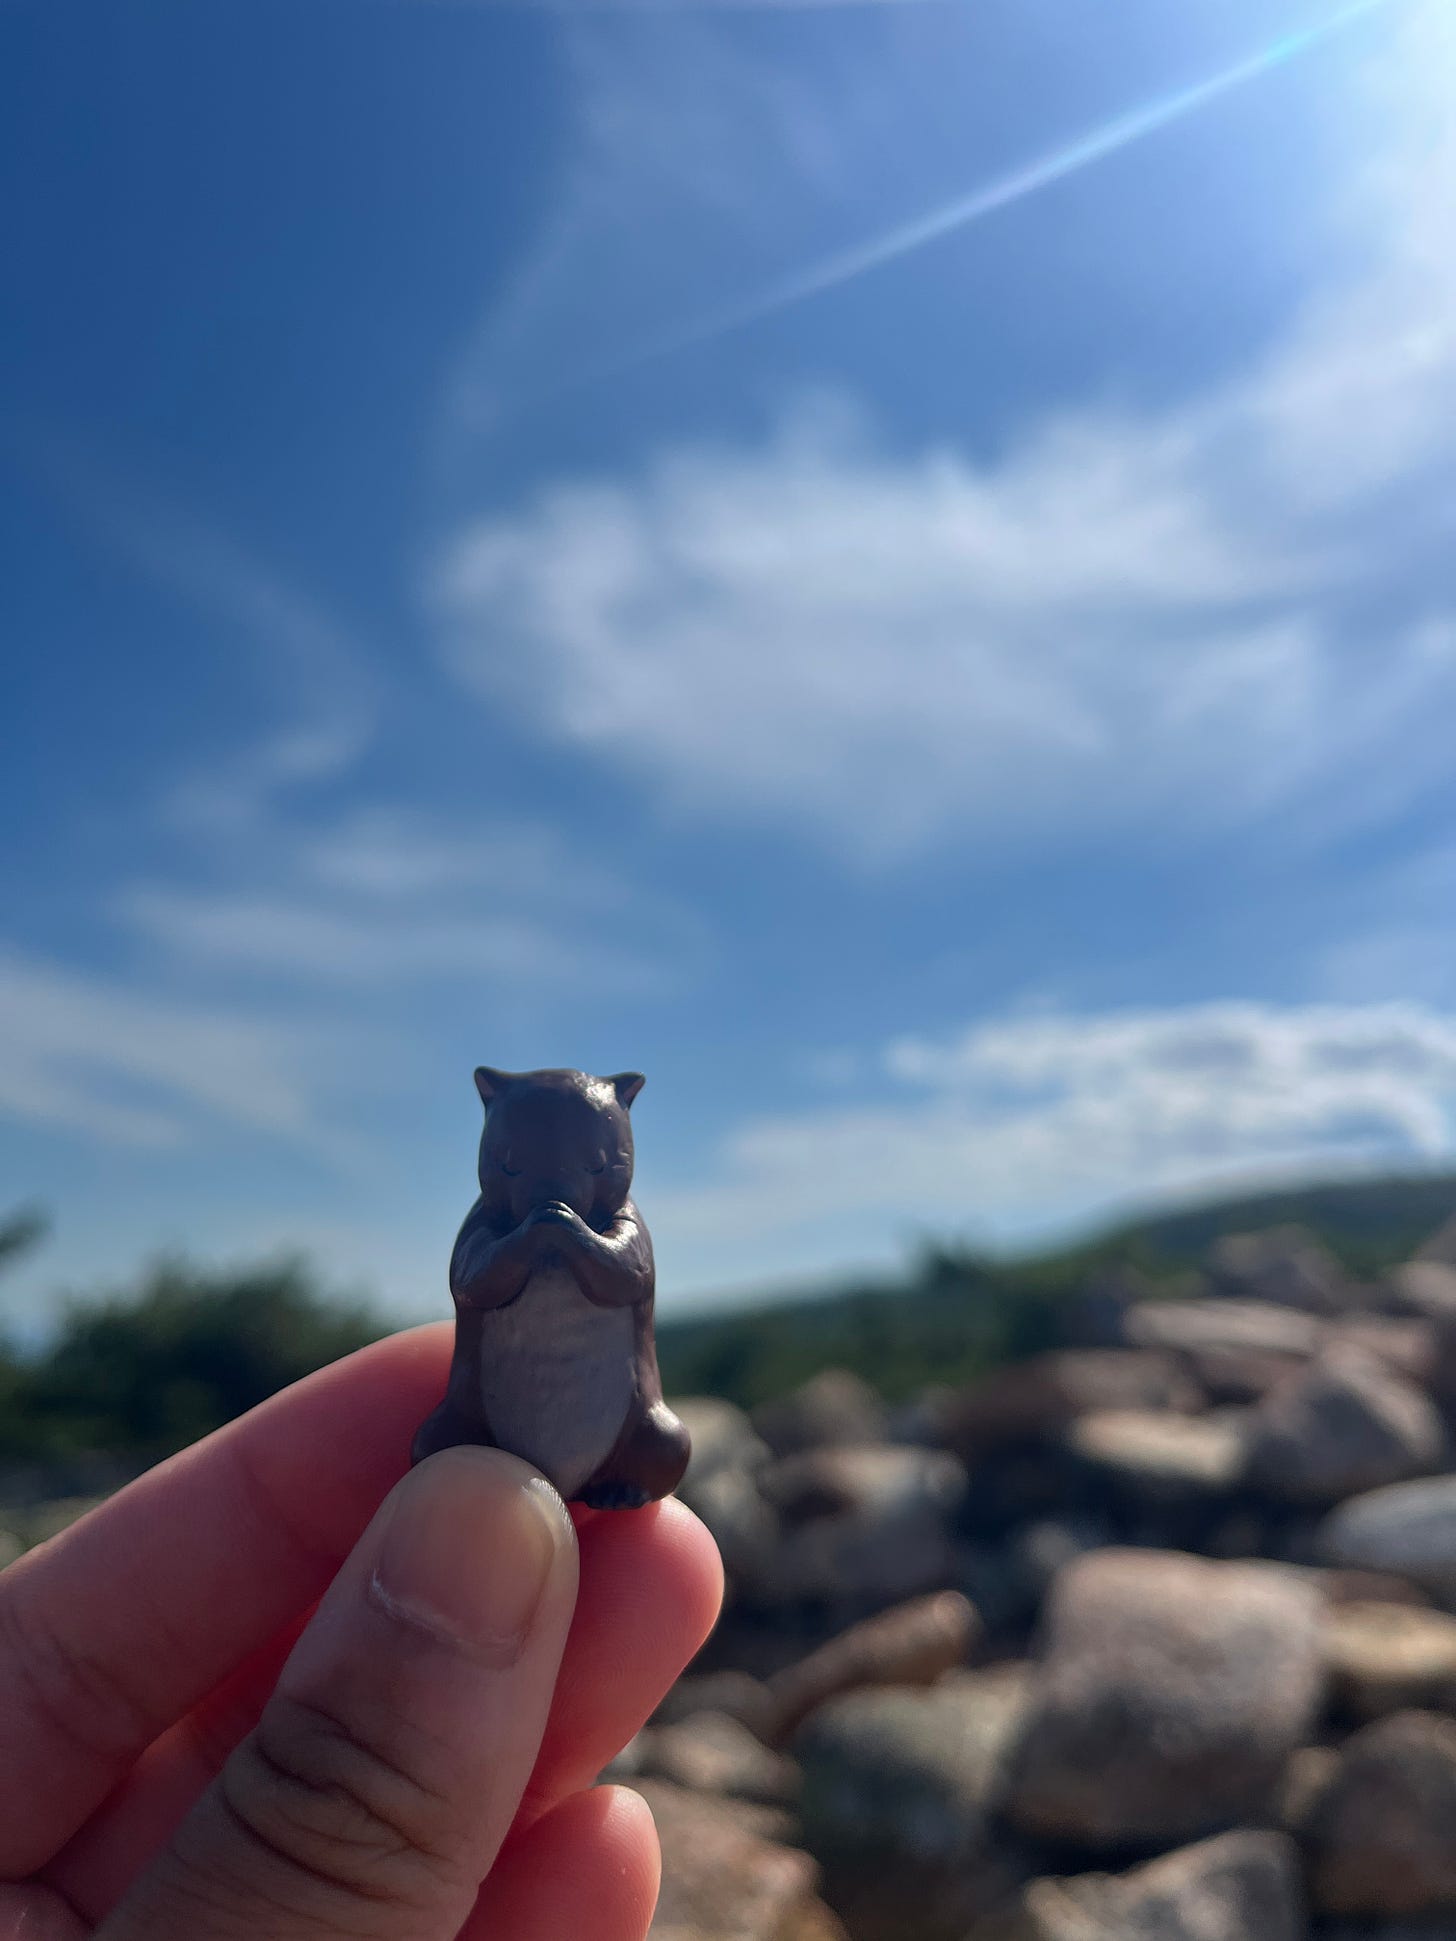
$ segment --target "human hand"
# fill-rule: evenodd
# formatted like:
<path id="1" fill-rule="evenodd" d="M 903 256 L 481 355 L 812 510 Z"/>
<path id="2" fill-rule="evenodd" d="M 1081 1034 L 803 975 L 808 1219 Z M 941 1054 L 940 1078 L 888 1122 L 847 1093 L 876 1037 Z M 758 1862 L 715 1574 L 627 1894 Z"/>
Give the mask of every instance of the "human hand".
<path id="1" fill-rule="evenodd" d="M 0 1576 L 0 1883 L 0 1941 L 329 1941 L 575 1941 L 642 1941 L 655 1899 L 658 1855 L 649 1813 L 635 1796 L 591 1782 L 646 1716 L 712 1624 L 722 1581 L 711 1539 L 680 1504 L 574 1519 L 529 1467 L 495 1450 L 447 1449 L 401 1479 L 410 1432 L 443 1387 L 451 1331 L 439 1325 L 392 1338 L 311 1377 L 150 1474 Z"/>

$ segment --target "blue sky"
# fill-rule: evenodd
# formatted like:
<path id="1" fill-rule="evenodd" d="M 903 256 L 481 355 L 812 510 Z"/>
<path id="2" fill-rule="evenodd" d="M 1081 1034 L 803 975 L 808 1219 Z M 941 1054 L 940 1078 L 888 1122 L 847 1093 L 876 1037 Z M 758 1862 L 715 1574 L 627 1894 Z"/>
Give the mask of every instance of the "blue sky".
<path id="1" fill-rule="evenodd" d="M 0 13 L 0 153 L 8 295 L 0 325 L 5 902 L 0 918 L 0 1203 L 44 1202 L 54 1238 L 3 1290 L 15 1325 L 40 1326 L 61 1289 L 123 1279 L 160 1246 L 231 1260 L 298 1246 L 407 1316 L 441 1311 L 447 1249 L 472 1192 L 475 1063 L 643 1068 L 638 1193 L 658 1241 L 663 1307 L 897 1258 L 920 1233 L 1018 1241 L 1135 1199 L 1258 1171 L 1442 1159 L 1456 1132 L 1456 772 L 1456 7 L 1438 0 L 1339 8 L 1306 0 L 902 0 L 856 5 L 470 5 L 411 0 L 4 0 Z"/>

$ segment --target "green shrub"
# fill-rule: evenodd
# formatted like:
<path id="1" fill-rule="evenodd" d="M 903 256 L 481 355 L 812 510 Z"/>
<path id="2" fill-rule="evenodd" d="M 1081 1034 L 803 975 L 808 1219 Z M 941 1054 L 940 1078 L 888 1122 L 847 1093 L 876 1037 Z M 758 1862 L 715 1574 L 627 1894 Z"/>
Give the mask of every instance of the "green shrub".
<path id="1" fill-rule="evenodd" d="M 8 1444 L 56 1454 L 85 1449 L 149 1456 L 168 1453 L 241 1413 L 282 1387 L 387 1332 L 387 1324 L 363 1303 L 341 1304 L 322 1293 L 302 1261 L 284 1261 L 237 1272 L 206 1272 L 179 1260 L 152 1267 L 137 1288 L 69 1306 L 50 1351 L 32 1364 L 11 1364 L 8 1391 L 0 1386 L 0 1432 Z"/>

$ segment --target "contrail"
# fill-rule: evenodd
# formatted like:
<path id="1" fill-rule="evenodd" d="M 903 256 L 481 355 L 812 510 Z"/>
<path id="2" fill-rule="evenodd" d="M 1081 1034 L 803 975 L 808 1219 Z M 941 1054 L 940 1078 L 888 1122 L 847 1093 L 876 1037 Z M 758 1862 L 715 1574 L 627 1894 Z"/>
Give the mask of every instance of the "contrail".
<path id="1" fill-rule="evenodd" d="M 835 252 L 735 303 L 706 314 L 676 331 L 648 341 L 630 354 L 584 373 L 579 382 L 608 377 L 730 333 L 839 286 L 1016 203 L 1137 142 L 1293 60 L 1351 24 L 1390 5 L 1393 0 L 1353 0 L 1324 21 L 1286 35 L 1259 52 L 1207 78 L 1174 91 L 1097 126 L 1078 139 L 924 215 L 858 245 Z"/>
<path id="2" fill-rule="evenodd" d="M 955 0 L 383 0 L 383 4 L 412 6 L 418 9 L 429 7 L 462 11 L 562 15 L 573 19 L 633 15 L 703 16 L 724 13 L 809 12 L 834 9 L 851 10 L 892 9 L 955 4 Z"/>

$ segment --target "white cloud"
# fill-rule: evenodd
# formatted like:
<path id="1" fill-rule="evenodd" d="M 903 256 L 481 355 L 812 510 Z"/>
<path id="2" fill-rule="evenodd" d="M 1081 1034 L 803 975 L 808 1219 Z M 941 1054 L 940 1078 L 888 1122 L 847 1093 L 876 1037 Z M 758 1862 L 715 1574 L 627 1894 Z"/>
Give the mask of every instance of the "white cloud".
<path id="1" fill-rule="evenodd" d="M 717 1158 L 715 1184 L 654 1199 L 668 1245 L 723 1246 L 725 1262 L 745 1271 L 733 1249 L 745 1235 L 765 1250 L 753 1263 L 762 1272 L 782 1237 L 807 1228 L 822 1237 L 843 1222 L 972 1229 L 1014 1236 L 1135 1194 L 1146 1197 L 1263 1169 L 1298 1170 L 1382 1159 L 1420 1164 L 1450 1154 L 1456 1141 L 1456 1015 L 1412 1005 L 1286 1007 L 1229 1001 L 1175 1008 L 1075 1015 L 1051 1012 L 991 1019 L 943 1042 L 907 1038 L 886 1048 L 854 1105 L 760 1119 L 730 1134 Z"/>
<path id="2" fill-rule="evenodd" d="M 543 823 L 467 817 L 464 826 L 416 811 L 378 805 L 359 809 L 309 832 L 299 844 L 300 874 L 318 886 L 369 900 L 453 896 L 464 900 L 489 897 L 563 910 L 643 905 L 642 893 L 628 886 L 590 844 L 569 842 L 562 832 Z"/>
<path id="3" fill-rule="evenodd" d="M 845 32 L 820 36 L 812 67 L 761 59 L 740 22 L 712 18 L 713 8 L 666 4 L 634 22 L 626 9 L 595 20 L 587 7 L 558 22 L 553 41 L 571 111 L 574 143 L 537 233 L 505 283 L 496 282 L 447 389 L 443 440 L 448 448 L 526 403 L 633 360 L 643 343 L 664 336 L 663 323 L 720 306 L 739 280 L 756 283 L 779 268 L 812 234 L 866 220 L 867 185 L 845 159 L 856 150 L 881 157 L 874 182 L 896 184 L 898 170 L 883 160 L 903 153 L 899 106 L 922 78 L 916 50 L 944 45 L 944 35 L 898 8 L 893 35 L 876 37 L 874 63 L 864 60 L 866 11 L 860 6 Z"/>
<path id="4" fill-rule="evenodd" d="M 1317 294 L 1261 363 L 1211 395 L 1154 416 L 1083 410 L 1028 429 L 995 461 L 980 463 L 949 447 L 905 455 L 885 448 L 846 415 L 809 410 L 763 447 L 667 450 L 628 480 L 557 482 L 516 516 L 481 519 L 458 537 L 435 576 L 451 667 L 481 697 L 510 705 L 537 730 L 633 773 L 667 800 L 718 816 L 812 829 L 846 855 L 881 857 L 943 833 L 997 845 L 1119 830 L 1159 836 L 1279 814 L 1290 831 L 1331 832 L 1399 812 L 1446 773 L 1456 660 L 1432 649 L 1454 624 L 1450 581 L 1429 571 L 1456 527 L 1452 432 L 1456 427 L 1456 135 L 1431 74 L 1448 29 L 1422 9 L 1404 32 L 1379 168 L 1360 176 L 1366 267 Z"/>
<path id="5" fill-rule="evenodd" d="M 0 954 L 0 1111 L 26 1121 L 66 1128 L 107 1143 L 173 1146 L 207 1122 L 229 1124 L 312 1146 L 330 1142 L 318 1118 L 326 1033 L 283 1025 L 9 953 Z"/>
<path id="6" fill-rule="evenodd" d="M 273 971 L 338 987 L 487 978 L 516 982 L 566 981 L 581 977 L 621 989 L 654 982 L 647 964 L 629 953 L 566 936 L 535 919 L 507 911 L 479 918 L 433 914 L 402 919 L 398 911 L 330 911 L 302 901 L 223 892 L 154 889 L 136 890 L 119 899 L 119 912 L 132 926 L 172 951 L 245 969 Z"/>
<path id="7" fill-rule="evenodd" d="M 219 888 L 136 882 L 117 893 L 112 906 L 124 925 L 170 955 L 242 972 L 262 972 L 339 989 L 484 980 L 519 991 L 584 983 L 622 993 L 660 988 L 689 943 L 687 921 L 542 824 L 496 822 L 462 833 L 457 825 L 420 813 L 375 806 L 333 818 L 273 820 L 267 869 L 241 869 L 238 881 Z"/>

